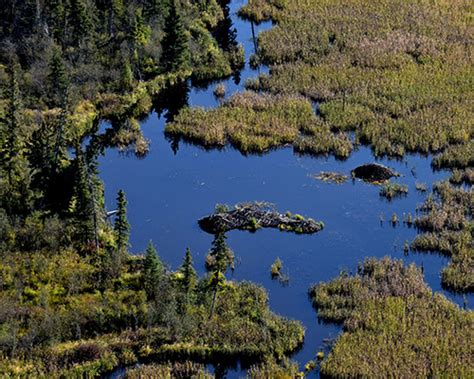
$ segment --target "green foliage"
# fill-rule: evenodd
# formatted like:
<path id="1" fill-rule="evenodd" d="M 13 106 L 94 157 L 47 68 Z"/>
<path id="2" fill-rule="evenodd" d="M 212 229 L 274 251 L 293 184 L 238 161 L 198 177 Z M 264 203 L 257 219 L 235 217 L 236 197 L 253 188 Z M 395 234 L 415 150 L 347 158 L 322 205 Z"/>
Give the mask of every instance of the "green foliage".
<path id="1" fill-rule="evenodd" d="M 177 83 L 184 83 L 194 71 L 196 76 L 204 76 L 208 79 L 230 75 L 233 69 L 234 50 L 219 46 L 213 34 L 215 25 L 223 18 L 223 10 L 215 1 L 199 4 L 186 1 L 169 5 L 167 1 L 109 0 L 105 1 L 73 0 L 49 0 L 37 2 L 29 0 L 17 2 L 1 9 L 0 42 L 2 49 L 0 68 L 0 87 L 3 96 L 0 102 L 0 158 L 1 181 L 0 206 L 6 209 L 9 216 L 23 218 L 35 209 L 77 219 L 77 234 L 82 236 L 76 242 L 87 249 L 93 245 L 96 251 L 99 244 L 98 235 L 103 225 L 101 204 L 103 200 L 96 175 L 91 167 L 104 148 L 115 146 L 132 149 L 141 157 L 147 150 L 147 142 L 141 133 L 136 119 L 149 112 L 152 107 L 152 97 Z M 92 141 L 93 145 L 82 163 L 66 152 L 72 148 L 85 150 L 84 141 Z M 96 127 L 102 119 L 109 119 L 114 126 L 101 136 Z M 83 232 L 80 225 L 86 218 L 85 213 L 92 216 L 93 229 L 86 225 Z M 195 61 L 189 60 L 189 45 L 193 47 L 193 57 L 204 57 Z M 167 69 L 160 74 L 167 53 L 170 59 Z M 199 27 L 199 36 L 189 32 Z M 86 187 L 90 187 L 88 196 L 84 196 Z M 85 166 L 87 175 L 79 172 Z M 77 188 L 81 179 L 83 190 Z M 207 56 L 218 57 L 207 61 Z"/>
<path id="2" fill-rule="evenodd" d="M 261 364 L 251 366 L 248 371 L 246 378 L 249 379 L 259 379 L 276 378 L 283 379 L 304 378 L 303 373 L 299 372 L 298 364 L 285 358 L 282 362 L 277 363 L 272 360 L 267 361 Z"/>
<path id="3" fill-rule="evenodd" d="M 163 263 L 159 259 L 157 252 L 151 240 L 148 245 L 145 253 L 145 257 L 143 267 L 143 287 L 147 295 L 148 299 L 154 299 L 159 296 L 159 284 L 163 277 L 164 271 Z"/>
<path id="4" fill-rule="evenodd" d="M 216 271 L 220 272 L 225 273 L 229 267 L 233 268 L 234 260 L 234 255 L 231 249 L 227 245 L 226 241 L 227 237 L 223 232 L 216 234 L 209 252 L 210 260 L 211 264 L 207 267 L 216 273 Z"/>
<path id="5" fill-rule="evenodd" d="M 129 62 L 125 62 L 123 68 L 121 81 L 121 85 L 123 92 L 128 92 L 132 90 L 133 80 L 133 74 L 132 69 Z"/>
<path id="6" fill-rule="evenodd" d="M 117 211 L 115 220 L 114 225 L 114 230 L 116 235 L 117 245 L 119 252 L 124 253 L 128 247 L 128 243 L 130 230 L 130 226 L 127 219 L 126 215 L 127 211 L 127 202 L 125 196 L 124 190 L 119 190 L 117 197 Z"/>
<path id="7" fill-rule="evenodd" d="M 176 71 L 185 67 L 189 64 L 189 47 L 188 36 L 184 28 L 182 17 L 178 8 L 178 4 L 175 0 L 171 0 L 168 14 L 165 21 L 164 31 L 165 35 L 162 41 L 162 67 L 165 72 L 172 71 Z"/>
<path id="8" fill-rule="evenodd" d="M 332 350 L 321 366 L 321 374 L 331 377 L 346 376 L 350 377 L 391 376 L 449 376 L 470 377 L 474 372 L 474 366 L 471 357 L 473 348 L 468 341 L 472 338 L 473 312 L 462 310 L 439 293 L 432 293 L 423 280 L 421 272 L 412 265 L 406 267 L 400 262 L 385 258 L 379 261 L 373 259 L 364 261 L 355 276 L 342 275 L 328 283 L 316 285 L 309 291 L 321 318 L 332 321 L 344 322 L 344 331 L 336 341 Z"/>
<path id="9" fill-rule="evenodd" d="M 95 193 L 97 189 L 88 166 L 84 152 L 78 151 L 76 159 L 76 181 L 74 191 L 74 196 L 69 210 L 75 220 L 76 237 L 78 241 L 85 245 L 94 244 L 96 249 L 98 242 L 97 237 L 98 223 Z"/>
<path id="10" fill-rule="evenodd" d="M 187 247 L 185 257 L 179 271 L 182 274 L 181 283 L 185 293 L 188 295 L 195 289 L 197 276 L 194 268 L 190 249 Z"/>
<path id="11" fill-rule="evenodd" d="M 17 71 L 15 67 L 11 67 L 9 71 L 9 83 L 7 95 L 8 97 L 8 106 L 5 117 L 2 123 L 2 130 L 1 139 L 2 143 L 1 147 L 2 155 L 2 168 L 5 170 L 9 185 L 12 185 L 12 182 L 15 168 L 15 164 L 21 151 L 21 137 L 20 132 L 21 128 L 20 124 L 22 120 L 20 114 L 22 106 L 21 102 L 17 76 Z"/>
<path id="12" fill-rule="evenodd" d="M 71 29 L 72 41 L 73 45 L 78 46 L 88 36 L 91 31 L 92 27 L 92 21 L 89 13 L 83 0 L 70 0 L 70 8 L 68 14 L 69 20 L 69 24 Z"/>
<path id="13" fill-rule="evenodd" d="M 283 267 L 283 264 L 280 258 L 276 258 L 276 260 L 272 264 L 270 268 L 270 270 L 272 278 L 277 277 L 278 277 L 281 275 L 281 271 Z"/>
<path id="14" fill-rule="evenodd" d="M 142 289 L 143 278 L 149 266 L 146 257 L 129 257 L 120 275 L 108 288 L 98 291 L 96 278 L 99 270 L 92 257 L 85 257 L 71 250 L 62 250 L 54 254 L 41 252 L 8 254 L 2 262 L 0 273 L 2 288 L 0 295 L 2 330 L 0 337 L 2 356 L 0 360 L 0 373 L 5 376 L 16 375 L 58 377 L 103 375 L 120 365 L 136 363 L 139 359 L 157 362 L 169 362 L 176 370 L 184 360 L 210 362 L 236 362 L 240 359 L 256 362 L 264 360 L 280 360 L 300 346 L 305 332 L 300 323 L 288 320 L 274 314 L 268 309 L 268 297 L 264 289 L 250 283 L 236 283 L 223 281 L 220 286 L 221 296 L 211 319 L 206 311 L 213 297 L 208 278 L 201 279 L 195 288 L 196 296 L 190 298 L 184 312 L 178 303 L 171 300 L 182 290 L 173 286 L 160 286 L 159 298 L 147 302 L 146 294 Z M 16 334 L 25 311 L 29 312 L 28 321 L 23 323 L 21 334 Z M 171 274 L 162 270 L 161 283 L 182 272 Z M 148 261 L 156 261 L 156 251 L 150 247 Z M 36 349 L 30 349 L 32 342 Z"/>
<path id="15" fill-rule="evenodd" d="M 48 76 L 49 92 L 49 98 L 53 107 L 61 107 L 63 104 L 67 89 L 69 85 L 69 81 L 68 76 L 65 65 L 60 48 L 56 47 L 53 51 L 52 57 L 49 63 L 49 72 Z"/>

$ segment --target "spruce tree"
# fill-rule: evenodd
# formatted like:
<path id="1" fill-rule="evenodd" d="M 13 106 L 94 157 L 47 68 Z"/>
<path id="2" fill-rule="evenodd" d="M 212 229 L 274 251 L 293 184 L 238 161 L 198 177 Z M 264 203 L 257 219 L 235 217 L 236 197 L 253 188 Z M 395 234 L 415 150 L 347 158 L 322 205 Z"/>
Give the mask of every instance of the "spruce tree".
<path id="1" fill-rule="evenodd" d="M 125 93 L 131 90 L 133 85 L 133 72 L 130 64 L 127 59 L 124 63 L 122 70 L 121 81 L 120 79 L 122 91 L 123 92 Z"/>
<path id="2" fill-rule="evenodd" d="M 175 71 L 189 64 L 189 45 L 188 38 L 181 15 L 180 14 L 175 0 L 171 0 L 168 14 L 165 20 L 164 30 L 165 35 L 162 41 L 162 54 L 161 59 L 163 71 L 168 72 Z"/>
<path id="3" fill-rule="evenodd" d="M 167 5 L 165 1 L 159 0 L 143 0 L 143 15 L 147 21 L 151 21 L 158 17 L 162 16 L 162 14 L 166 11 L 166 7 Z"/>
<path id="4" fill-rule="evenodd" d="M 124 11 L 124 7 L 123 0 L 108 0 L 107 7 L 108 29 L 109 38 L 114 36 L 117 24 L 119 24 L 119 28 L 121 28 L 120 24 Z"/>
<path id="5" fill-rule="evenodd" d="M 63 105 L 69 83 L 68 77 L 65 66 L 60 49 L 57 46 L 53 51 L 52 57 L 49 63 L 49 72 L 48 77 L 50 98 L 51 100 L 51 105 L 54 107 L 60 107 Z"/>
<path id="6" fill-rule="evenodd" d="M 71 28 L 71 38 L 73 45 L 78 46 L 90 33 L 92 29 L 92 23 L 90 17 L 83 0 L 70 0 L 69 19 L 69 24 Z"/>
<path id="7" fill-rule="evenodd" d="M 179 270 L 183 276 L 182 281 L 182 285 L 184 292 L 188 295 L 193 291 L 196 285 L 196 279 L 197 275 L 195 270 L 193 266 L 193 263 L 190 249 L 188 247 L 186 250 L 185 257 L 181 266 Z"/>
<path id="8" fill-rule="evenodd" d="M 162 263 L 159 258 L 156 250 L 151 240 L 148 245 L 145 253 L 145 257 L 143 271 L 143 282 L 144 288 L 147 295 L 148 299 L 155 299 L 158 294 L 158 289 L 163 273 L 164 268 Z"/>
<path id="9" fill-rule="evenodd" d="M 17 78 L 17 70 L 12 66 L 9 72 L 9 87 L 7 92 L 8 100 L 8 104 L 5 122 L 2 123 L 0 152 L 1 158 L 1 166 L 5 171 L 9 186 L 13 186 L 13 181 L 14 171 L 21 151 L 20 124 L 20 115 L 21 105 L 19 88 Z"/>
<path id="10" fill-rule="evenodd" d="M 212 258 L 213 263 L 211 267 L 213 271 L 219 270 L 223 273 L 230 267 L 233 267 L 233 261 L 234 259 L 232 250 L 227 246 L 226 242 L 227 236 L 223 233 L 216 234 L 211 247 L 209 254 Z"/>
<path id="11" fill-rule="evenodd" d="M 132 35 L 135 46 L 143 46 L 147 43 L 150 36 L 150 29 L 146 24 L 142 15 L 142 11 L 138 8 L 135 12 L 135 16 L 134 21 L 132 27 Z"/>
<path id="12" fill-rule="evenodd" d="M 47 0 L 45 1 L 47 16 L 47 20 L 48 24 L 52 31 L 52 35 L 57 42 L 62 42 L 64 35 L 65 24 L 66 18 L 66 8 L 64 0 Z"/>
<path id="13" fill-rule="evenodd" d="M 127 201 L 123 190 L 119 190 L 117 197 L 117 210 L 116 217 L 114 225 L 114 229 L 116 236 L 117 246 L 119 253 L 124 253 L 128 245 L 130 226 L 127 219 L 126 215 L 127 211 Z"/>
<path id="14" fill-rule="evenodd" d="M 212 266 L 210 285 L 213 291 L 213 295 L 210 313 L 210 317 L 212 317 L 214 310 L 218 292 L 219 288 L 225 280 L 225 272 L 229 266 L 232 266 L 233 262 L 233 254 L 229 247 L 227 246 L 226 241 L 226 235 L 221 232 L 216 235 L 212 243 L 211 251 L 209 252 L 210 256 L 214 258 L 214 263 Z"/>
<path id="15" fill-rule="evenodd" d="M 76 180 L 74 194 L 75 203 L 73 210 L 76 221 L 76 235 L 83 244 L 89 244 L 94 238 L 95 223 L 93 213 L 94 213 L 93 198 L 90 189 L 88 174 L 88 170 L 84 155 L 81 150 L 77 150 L 76 155 Z"/>

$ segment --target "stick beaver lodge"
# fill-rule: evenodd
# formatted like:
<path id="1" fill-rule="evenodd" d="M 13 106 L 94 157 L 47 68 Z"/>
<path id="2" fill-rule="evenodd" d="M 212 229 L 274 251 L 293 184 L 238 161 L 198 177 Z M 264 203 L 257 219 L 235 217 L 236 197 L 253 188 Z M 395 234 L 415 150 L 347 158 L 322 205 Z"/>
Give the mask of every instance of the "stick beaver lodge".
<path id="1" fill-rule="evenodd" d="M 352 176 L 363 180 L 371 183 L 375 183 L 386 182 L 391 178 L 401 176 L 397 172 L 383 165 L 376 163 L 369 163 L 357 167 L 351 171 Z"/>
<path id="2" fill-rule="evenodd" d="M 208 233 L 215 234 L 236 229 L 255 231 L 260 228 L 278 228 L 283 231 L 289 231 L 301 234 L 313 234 L 323 229 L 324 224 L 307 217 L 307 219 L 300 215 L 293 215 L 289 212 L 282 214 L 277 211 L 272 204 L 264 203 L 246 203 L 236 205 L 233 210 L 225 206 L 218 205 L 214 213 L 197 221 L 201 228 Z"/>

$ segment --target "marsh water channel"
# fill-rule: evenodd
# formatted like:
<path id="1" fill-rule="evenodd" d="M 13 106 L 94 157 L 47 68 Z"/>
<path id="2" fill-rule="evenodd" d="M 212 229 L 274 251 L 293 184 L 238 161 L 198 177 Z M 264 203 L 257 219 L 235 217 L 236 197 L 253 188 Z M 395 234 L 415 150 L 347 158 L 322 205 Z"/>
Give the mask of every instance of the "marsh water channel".
<path id="1" fill-rule="evenodd" d="M 128 200 L 128 216 L 131 227 L 131 251 L 138 253 L 144 250 L 149 240 L 153 241 L 161 258 L 175 270 L 181 263 L 187 246 L 191 249 L 196 268 L 201 275 L 205 272 L 204 261 L 214 237 L 199 228 L 197 220 L 213 211 L 216 203 L 233 204 L 249 201 L 265 201 L 273 203 L 281 211 L 289 211 L 323 221 L 326 227 L 320 232 L 312 235 L 300 235 L 267 229 L 258 230 L 254 233 L 236 230 L 228 233 L 228 243 L 236 255 L 236 268 L 233 274 L 228 274 L 228 279 L 252 281 L 265 287 L 268 292 L 271 309 L 278 314 L 301 321 L 306 329 L 305 342 L 301 349 L 292 356 L 302 367 L 321 350 L 327 349 L 327 341 L 335 338 L 342 331 L 339 326 L 319 322 L 307 294 L 311 284 L 332 279 L 342 270 L 353 272 L 365 257 L 381 257 L 387 255 L 423 266 L 425 278 L 433 290 L 440 291 L 457 303 L 463 305 L 465 297 L 441 289 L 440 271 L 450 261 L 441 255 L 404 253 L 403 248 L 405 241 L 411 242 L 418 232 L 400 223 L 394 228 L 389 221 L 394 212 L 401 220 L 404 214 L 415 214 L 416 207 L 428 194 L 416 191 L 415 182 L 426 183 L 429 191 L 433 183 L 446 178 L 449 172 L 433 172 L 430 165 L 431 157 L 410 154 L 400 161 L 384 159 L 378 161 L 403 174 L 395 181 L 408 185 L 408 196 L 389 202 L 379 196 L 379 187 L 362 182 L 350 180 L 343 184 L 331 184 L 315 180 L 311 175 L 324 171 L 335 171 L 347 174 L 358 165 L 376 160 L 369 147 L 360 147 L 346 161 L 339 161 L 332 157 L 297 156 L 291 147 L 278 149 L 263 155 L 245 156 L 230 147 L 220 150 L 208 150 L 186 143 L 170 143 L 163 133 L 168 112 L 165 108 L 162 114 L 152 113 L 141 123 L 143 133 L 150 142 L 150 153 L 142 160 L 110 148 L 99 161 L 100 175 L 105 184 L 106 204 L 108 209 L 114 209 L 117 190 L 124 189 Z M 248 66 L 249 55 L 254 51 L 252 25 L 237 18 L 236 12 L 245 2 L 233 0 L 230 5 L 231 18 L 237 31 L 237 39 L 245 48 L 247 64 L 240 74 L 240 82 L 234 78 L 220 81 L 226 85 L 227 95 L 242 89 L 245 80 L 259 74 Z M 213 94 L 216 82 L 204 88 L 190 88 L 186 99 L 189 106 L 216 107 L 218 103 Z M 283 262 L 283 272 L 289 276 L 289 284 L 285 286 L 270 278 L 270 266 L 278 256 Z M 236 368 L 228 370 L 227 378 L 240 377 L 245 372 Z M 255 34 L 272 26 L 270 22 L 253 27 Z M 467 298 L 470 308 L 474 301 L 472 294 Z M 123 370 L 112 375 L 118 378 Z"/>

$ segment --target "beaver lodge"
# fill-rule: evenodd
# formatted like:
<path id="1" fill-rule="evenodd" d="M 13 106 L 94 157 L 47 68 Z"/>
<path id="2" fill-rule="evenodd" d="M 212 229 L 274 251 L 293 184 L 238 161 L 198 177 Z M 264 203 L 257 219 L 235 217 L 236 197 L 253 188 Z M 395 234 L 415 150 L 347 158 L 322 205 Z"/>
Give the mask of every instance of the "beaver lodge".
<path id="1" fill-rule="evenodd" d="M 393 170 L 383 165 L 376 163 L 369 163 L 357 167 L 351 171 L 352 177 L 364 180 L 364 181 L 376 184 L 386 182 L 391 178 L 400 176 L 400 174 Z"/>
<path id="2" fill-rule="evenodd" d="M 201 228 L 208 233 L 215 234 L 236 229 L 255 231 L 260 228 L 278 228 L 283 231 L 288 231 L 303 234 L 313 234 L 323 229 L 324 224 L 310 218 L 306 218 L 297 214 L 293 215 L 289 212 L 283 214 L 278 212 L 272 205 L 265 203 L 247 203 L 237 205 L 232 209 L 224 209 L 220 208 L 210 215 L 199 220 L 198 222 Z"/>

